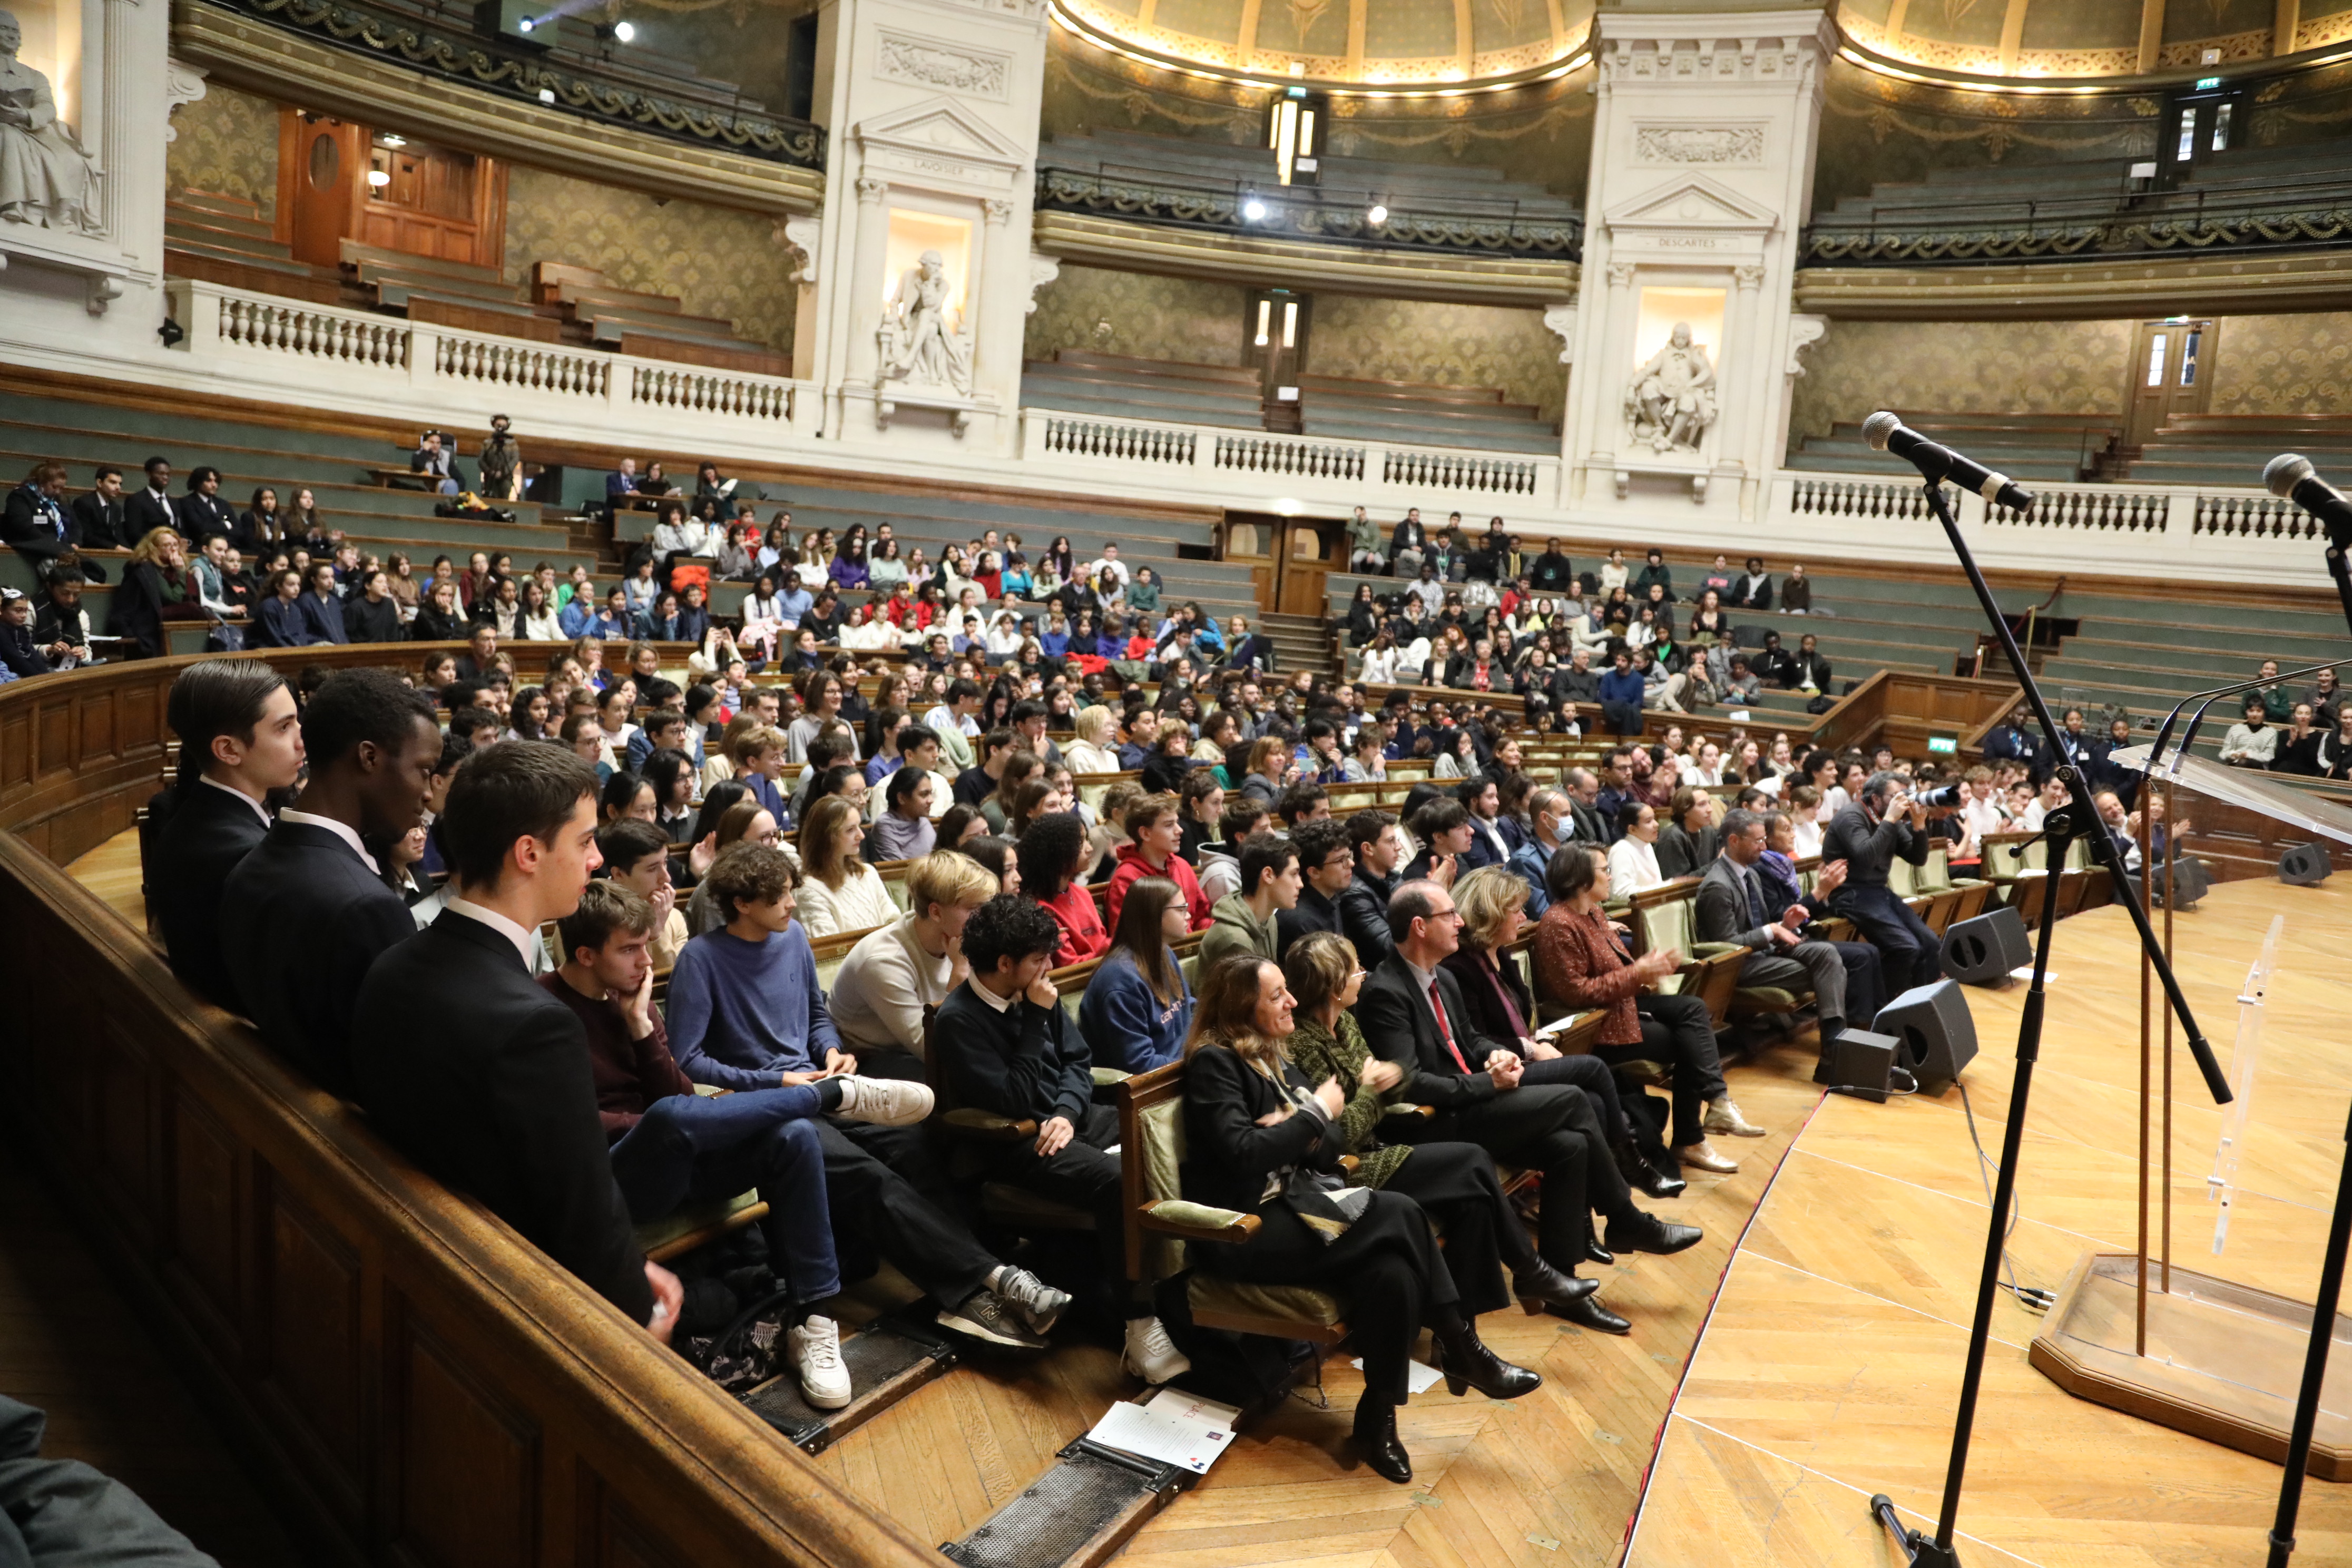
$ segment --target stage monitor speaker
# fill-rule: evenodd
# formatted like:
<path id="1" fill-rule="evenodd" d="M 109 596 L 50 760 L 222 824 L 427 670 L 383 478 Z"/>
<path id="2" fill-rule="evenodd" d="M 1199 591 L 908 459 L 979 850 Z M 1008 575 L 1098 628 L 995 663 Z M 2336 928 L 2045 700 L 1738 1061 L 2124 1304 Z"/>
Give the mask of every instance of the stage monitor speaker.
<path id="1" fill-rule="evenodd" d="M 2279 865 L 2279 876 L 2289 885 L 2304 886 L 2314 885 L 2326 879 L 2332 871 L 2332 864 L 2327 852 L 2323 846 L 2307 844 L 2291 847 L 2282 856 Z"/>
<path id="2" fill-rule="evenodd" d="M 1904 1046 L 1907 1058 L 1897 1065 L 1908 1065 L 1925 1092 L 1940 1093 L 1978 1053 L 1973 1019 L 1958 985 L 1949 979 L 1907 990 L 1881 1009 L 1872 1026 L 1874 1032 L 1896 1037 Z"/>
<path id="3" fill-rule="evenodd" d="M 1830 1085 L 1832 1091 L 1884 1103 L 1888 1097 L 1893 1072 L 1902 1043 L 1898 1038 L 1850 1027 L 1836 1037 Z"/>
<path id="4" fill-rule="evenodd" d="M 2015 970 L 2032 963 L 2032 954 L 2030 934 L 2017 908 L 2003 906 L 1979 916 L 1952 924 L 1946 932 L 1941 953 L 1941 966 L 1946 975 L 1969 984 L 1995 984 L 2005 979 Z"/>
<path id="5" fill-rule="evenodd" d="M 2210 889 L 2210 877 L 2204 863 L 2195 858 L 2183 856 L 2172 862 L 2171 879 L 2174 907 L 2184 909 L 2196 905 Z M 2140 887 L 2144 906 L 2160 907 L 2165 901 L 2165 873 L 2160 865 L 2157 870 L 2152 888 Z M 2135 885 L 2138 888 L 2140 879 L 2135 877 Z"/>

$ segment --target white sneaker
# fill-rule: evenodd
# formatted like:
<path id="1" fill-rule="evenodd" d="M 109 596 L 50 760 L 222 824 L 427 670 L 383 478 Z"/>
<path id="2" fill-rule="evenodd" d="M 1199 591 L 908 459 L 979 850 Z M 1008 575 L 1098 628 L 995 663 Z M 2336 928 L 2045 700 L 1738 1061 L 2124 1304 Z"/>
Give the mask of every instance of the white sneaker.
<path id="1" fill-rule="evenodd" d="M 1735 1102 L 1726 1094 L 1707 1102 L 1703 1121 L 1703 1130 L 1709 1133 L 1724 1133 L 1747 1137 L 1761 1137 L 1767 1135 L 1767 1130 L 1748 1121 Z"/>
<path id="2" fill-rule="evenodd" d="M 852 1383 L 842 1358 L 836 1322 L 824 1317 L 812 1316 L 802 1325 L 787 1331 L 787 1358 L 797 1374 L 803 1396 L 815 1408 L 832 1410 L 845 1407 L 852 1400 Z"/>
<path id="3" fill-rule="evenodd" d="M 843 1089 L 842 1100 L 833 1114 L 846 1121 L 889 1126 L 905 1126 L 920 1122 L 930 1114 L 934 1105 L 934 1093 L 928 1085 L 909 1080 L 848 1076 L 838 1079 Z"/>
<path id="4" fill-rule="evenodd" d="M 1156 1316 L 1129 1320 L 1126 1324 L 1123 1365 L 1129 1373 L 1156 1387 L 1192 1370 L 1191 1362 L 1174 1345 Z"/>

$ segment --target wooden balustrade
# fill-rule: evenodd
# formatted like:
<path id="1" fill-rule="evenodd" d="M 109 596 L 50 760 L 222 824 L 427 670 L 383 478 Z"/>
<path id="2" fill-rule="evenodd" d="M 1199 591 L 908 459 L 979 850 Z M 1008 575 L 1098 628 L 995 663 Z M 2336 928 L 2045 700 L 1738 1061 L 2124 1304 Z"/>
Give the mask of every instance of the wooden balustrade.
<path id="1" fill-rule="evenodd" d="M 300 1080 L 242 1022 L 188 995 L 149 942 L 63 871 L 62 863 L 130 826 L 163 765 L 165 695 L 185 659 L 123 664 L 0 687 L 0 914 L 17 1015 L 0 1050 L 15 1136 L 43 1160 L 93 1237 L 114 1257 L 160 1334 L 280 1504 L 310 1562 L 448 1568 L 744 1563 L 908 1568 L 938 1561 L 929 1543 L 881 1516 L 482 1208 L 427 1178 L 375 1138 L 357 1110 Z M 259 655 L 285 669 L 395 662 L 394 648 L 287 649 Z M 395 650 L 404 666 L 426 650 L 410 644 Z"/>

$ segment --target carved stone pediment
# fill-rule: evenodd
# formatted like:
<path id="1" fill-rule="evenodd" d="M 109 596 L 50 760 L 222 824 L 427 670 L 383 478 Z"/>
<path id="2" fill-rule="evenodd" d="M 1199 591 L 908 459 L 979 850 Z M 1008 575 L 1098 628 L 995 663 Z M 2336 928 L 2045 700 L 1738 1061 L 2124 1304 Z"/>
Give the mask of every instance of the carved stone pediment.
<path id="1" fill-rule="evenodd" d="M 1028 151 L 961 104 L 942 96 L 865 120 L 856 130 L 866 174 L 888 176 L 895 184 L 930 184 L 989 192 L 1011 190 L 1028 166 Z"/>

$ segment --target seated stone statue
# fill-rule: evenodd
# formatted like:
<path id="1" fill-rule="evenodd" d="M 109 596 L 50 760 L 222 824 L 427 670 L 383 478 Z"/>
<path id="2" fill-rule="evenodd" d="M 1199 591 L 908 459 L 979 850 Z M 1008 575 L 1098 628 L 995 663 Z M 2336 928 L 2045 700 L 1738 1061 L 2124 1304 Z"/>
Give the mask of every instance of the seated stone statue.
<path id="1" fill-rule="evenodd" d="M 98 232 L 97 170 L 69 128 L 58 119 L 50 83 L 43 74 L 17 61 L 22 30 L 15 15 L 0 9 L 0 220 L 79 233 Z"/>
<path id="2" fill-rule="evenodd" d="M 1678 449 L 1696 450 L 1702 434 L 1716 421 L 1715 376 L 1705 350 L 1694 342 L 1689 323 L 1675 323 L 1669 343 L 1659 350 L 1638 374 L 1626 394 L 1626 416 L 1634 437 L 1662 453 Z"/>

